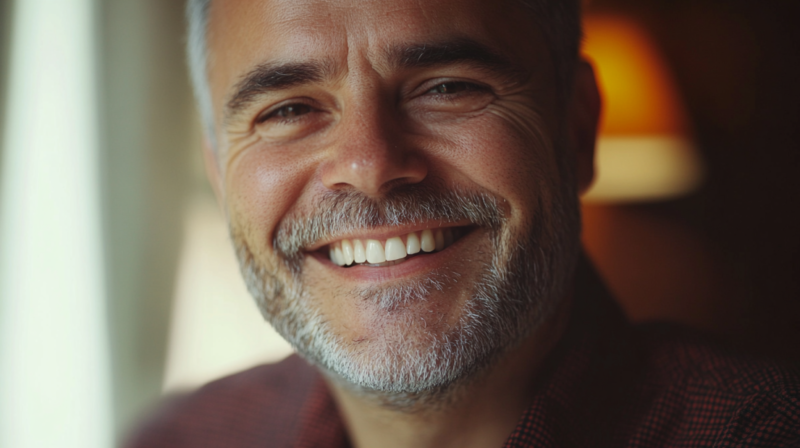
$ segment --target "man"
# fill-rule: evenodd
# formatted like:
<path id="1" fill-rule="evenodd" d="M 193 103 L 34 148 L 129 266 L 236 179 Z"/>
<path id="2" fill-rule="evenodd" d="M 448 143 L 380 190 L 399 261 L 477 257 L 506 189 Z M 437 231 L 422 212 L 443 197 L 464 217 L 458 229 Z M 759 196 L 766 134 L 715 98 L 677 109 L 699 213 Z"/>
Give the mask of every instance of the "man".
<path id="1" fill-rule="evenodd" d="M 206 161 L 210 180 L 226 213 L 246 283 L 266 318 L 303 356 L 220 380 L 170 405 L 135 437 L 132 446 L 206 447 L 307 446 L 342 447 L 645 446 L 790 446 L 800 438 L 800 405 L 797 376 L 763 361 L 740 358 L 672 329 L 628 327 L 580 254 L 578 196 L 593 180 L 593 151 L 599 102 L 591 67 L 577 58 L 580 33 L 578 1 L 558 0 L 215 0 L 190 2 L 190 51 L 194 80 L 207 128 Z"/>

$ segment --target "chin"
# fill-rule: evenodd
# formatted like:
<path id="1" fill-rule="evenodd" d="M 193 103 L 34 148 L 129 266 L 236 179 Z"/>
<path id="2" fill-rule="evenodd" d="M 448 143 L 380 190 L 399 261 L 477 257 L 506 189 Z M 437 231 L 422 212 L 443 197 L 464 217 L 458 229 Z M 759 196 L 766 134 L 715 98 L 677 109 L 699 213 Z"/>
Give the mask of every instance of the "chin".
<path id="1" fill-rule="evenodd" d="M 297 352 L 338 383 L 359 393 L 376 396 L 383 404 L 401 408 L 421 402 L 444 400 L 448 393 L 493 365 L 497 359 L 518 345 L 551 315 L 562 299 L 579 254 L 577 215 L 555 211 L 546 220 L 528 219 L 526 223 L 499 222 L 492 228 L 473 219 L 476 228 L 446 250 L 400 264 L 374 268 L 395 270 L 376 280 L 375 274 L 360 272 L 370 267 L 344 268 L 319 255 L 330 251 L 324 248 L 314 254 L 300 252 L 303 242 L 293 243 L 297 253 L 281 256 L 274 254 L 271 270 L 254 255 L 245 239 L 232 232 L 246 283 L 266 318 Z M 481 257 L 465 255 L 478 246 Z M 333 229 L 332 234 L 342 234 L 341 229 Z M 319 241 L 319 237 L 312 235 L 308 240 Z M 557 228 L 546 223 L 559 223 Z"/>

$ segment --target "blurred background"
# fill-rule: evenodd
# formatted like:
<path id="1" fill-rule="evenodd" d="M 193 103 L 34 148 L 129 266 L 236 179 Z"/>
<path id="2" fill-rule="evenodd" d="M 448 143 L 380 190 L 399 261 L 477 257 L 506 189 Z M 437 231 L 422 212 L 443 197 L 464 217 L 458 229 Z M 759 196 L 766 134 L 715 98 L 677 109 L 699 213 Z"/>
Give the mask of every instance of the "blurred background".
<path id="1" fill-rule="evenodd" d="M 202 172 L 199 128 L 184 65 L 183 0 L 0 0 L 0 347 L 0 448 L 111 446 L 164 395 L 189 390 L 224 374 L 287 356 L 291 349 L 262 322 L 240 279 L 223 220 Z M 594 0 L 587 7 L 585 53 L 596 65 L 606 103 L 598 149 L 599 182 L 584 200 L 584 244 L 629 317 L 637 321 L 664 319 L 685 323 L 746 350 L 795 362 L 800 360 L 800 125 L 800 2 L 775 0 Z"/>

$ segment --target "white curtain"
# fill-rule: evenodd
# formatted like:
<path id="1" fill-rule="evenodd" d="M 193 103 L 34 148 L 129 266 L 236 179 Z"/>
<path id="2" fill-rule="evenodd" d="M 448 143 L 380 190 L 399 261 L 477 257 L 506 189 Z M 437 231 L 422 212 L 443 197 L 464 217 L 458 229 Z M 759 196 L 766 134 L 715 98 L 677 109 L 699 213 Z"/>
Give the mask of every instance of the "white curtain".
<path id="1" fill-rule="evenodd" d="M 10 25 L 8 51 L 0 65 L 9 69 L 0 91 L 1 104 L 0 179 L 0 448 L 81 448 L 110 447 L 158 401 L 163 381 L 166 346 L 185 200 L 192 185 L 190 153 L 197 150 L 195 119 L 183 56 L 183 0 L 10 0 L 12 15 L 0 18 Z"/>
<path id="2" fill-rule="evenodd" d="M 98 166 L 98 136 L 94 41 L 94 9 L 93 0 L 21 0 L 13 5 L 9 71 L 6 94 L 2 172 L 2 206 L 0 213 L 0 401 L 0 446 L 9 448 L 108 447 L 112 442 L 111 380 L 107 331 Z"/>

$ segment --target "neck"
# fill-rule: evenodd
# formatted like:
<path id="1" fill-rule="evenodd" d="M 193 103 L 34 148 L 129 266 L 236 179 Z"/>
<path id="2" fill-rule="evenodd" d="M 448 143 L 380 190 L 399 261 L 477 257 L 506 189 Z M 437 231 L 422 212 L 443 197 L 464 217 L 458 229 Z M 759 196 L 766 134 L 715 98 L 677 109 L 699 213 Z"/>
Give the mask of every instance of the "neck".
<path id="1" fill-rule="evenodd" d="M 534 378 L 544 359 L 562 335 L 569 314 L 570 300 L 565 300 L 554 315 L 531 334 L 519 345 L 502 356 L 487 370 L 450 388 L 446 392 L 402 408 L 384 404 L 395 401 L 356 392 L 341 383 L 330 381 L 329 385 L 339 406 L 354 448 L 453 447 L 470 448 L 474 447 L 501 446 L 514 429 L 521 415 L 529 404 L 534 393 Z"/>

